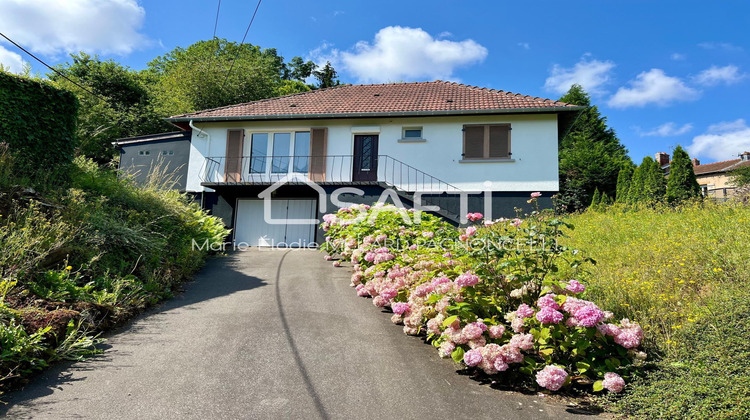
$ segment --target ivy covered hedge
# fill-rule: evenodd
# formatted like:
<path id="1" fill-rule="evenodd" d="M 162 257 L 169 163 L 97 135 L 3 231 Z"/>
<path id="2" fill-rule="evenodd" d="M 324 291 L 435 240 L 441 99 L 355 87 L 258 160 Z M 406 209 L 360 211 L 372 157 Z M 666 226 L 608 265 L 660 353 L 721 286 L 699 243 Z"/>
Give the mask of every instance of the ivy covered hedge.
<path id="1" fill-rule="evenodd" d="M 41 167 L 46 171 L 70 163 L 74 155 L 76 120 L 78 102 L 72 93 L 54 87 L 46 83 L 6 73 L 0 71 L 0 141 L 8 144 L 16 162 L 16 170 L 27 176 L 34 176 L 45 171 L 38 171 Z"/>

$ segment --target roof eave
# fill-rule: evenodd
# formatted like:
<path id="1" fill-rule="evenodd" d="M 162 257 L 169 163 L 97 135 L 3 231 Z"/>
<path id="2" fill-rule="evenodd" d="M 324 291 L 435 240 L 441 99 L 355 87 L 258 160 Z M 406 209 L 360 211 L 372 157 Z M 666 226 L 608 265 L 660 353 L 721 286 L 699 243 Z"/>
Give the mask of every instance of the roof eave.
<path id="1" fill-rule="evenodd" d="M 411 111 L 367 113 L 329 113 L 307 114 L 286 114 L 264 115 L 229 116 L 211 116 L 207 117 L 193 116 L 182 116 L 166 118 L 165 120 L 171 122 L 199 121 L 206 122 L 235 121 L 264 120 L 320 119 L 370 118 L 381 117 L 408 117 L 431 116 L 476 115 L 509 114 L 544 113 L 572 112 L 581 110 L 585 108 L 580 106 L 568 106 L 566 107 L 548 107 L 513 109 L 448 110 L 438 111 Z"/>

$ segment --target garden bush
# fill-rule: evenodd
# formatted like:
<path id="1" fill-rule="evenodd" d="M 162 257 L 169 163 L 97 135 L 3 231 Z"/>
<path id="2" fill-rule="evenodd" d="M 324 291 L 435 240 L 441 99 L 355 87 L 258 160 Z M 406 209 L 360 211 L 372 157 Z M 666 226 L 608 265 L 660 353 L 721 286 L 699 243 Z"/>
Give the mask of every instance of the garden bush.
<path id="1" fill-rule="evenodd" d="M 353 264 L 352 284 L 359 295 L 373 298 L 373 305 L 393 310 L 392 322 L 404 325 L 405 334 L 420 335 L 437 348 L 441 357 L 448 357 L 481 374 L 491 375 L 499 381 L 534 383 L 551 391 L 578 388 L 619 392 L 624 388 L 626 379 L 643 363 L 646 354 L 638 350 L 644 336 L 640 325 L 627 319 L 614 322 L 612 313 L 583 298 L 586 287 L 573 277 L 559 275 L 562 266 L 579 271 L 594 262 L 575 249 L 560 245 L 558 241 L 572 226 L 559 219 L 535 209 L 524 219 L 485 221 L 480 213 L 472 213 L 466 217 L 475 223 L 463 229 L 457 229 L 425 213 L 380 204 L 371 206 L 356 205 L 325 216 L 322 227 L 328 235 L 323 246 L 329 260 L 339 255 Z M 534 207 L 539 194 L 535 192 L 529 201 Z"/>

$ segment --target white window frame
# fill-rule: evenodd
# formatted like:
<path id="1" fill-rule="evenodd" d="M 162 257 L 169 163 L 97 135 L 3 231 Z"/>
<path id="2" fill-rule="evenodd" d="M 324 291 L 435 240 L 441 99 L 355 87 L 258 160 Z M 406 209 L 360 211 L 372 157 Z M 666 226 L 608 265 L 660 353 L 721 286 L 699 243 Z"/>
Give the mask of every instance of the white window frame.
<path id="1" fill-rule="evenodd" d="M 245 130 L 245 141 L 243 145 L 243 158 L 250 162 L 252 153 L 252 139 L 253 134 L 267 134 L 268 136 L 266 155 L 266 164 L 263 172 L 254 174 L 255 175 L 282 176 L 302 172 L 294 172 L 294 157 L 297 157 L 294 153 L 296 144 L 296 133 L 301 132 L 307 132 L 310 136 L 310 140 L 312 140 L 312 127 L 301 127 L 297 128 L 293 128 L 266 130 Z M 290 134 L 290 152 L 287 172 L 272 172 L 273 147 L 274 141 L 274 134 Z M 309 156 L 310 152 L 308 149 L 308 154 L 303 156 Z M 247 171 L 249 172 L 249 162 Z M 309 161 L 308 163 L 308 172 L 309 170 Z M 243 171 L 246 169 L 243 166 Z"/>

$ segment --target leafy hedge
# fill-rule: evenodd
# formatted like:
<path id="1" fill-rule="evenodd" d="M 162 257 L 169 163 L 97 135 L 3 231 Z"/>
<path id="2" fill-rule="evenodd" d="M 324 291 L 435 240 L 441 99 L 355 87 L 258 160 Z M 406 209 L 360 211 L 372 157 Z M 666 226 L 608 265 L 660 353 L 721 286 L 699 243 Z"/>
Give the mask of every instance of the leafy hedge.
<path id="1" fill-rule="evenodd" d="M 8 143 L 11 151 L 16 156 L 16 170 L 27 176 L 39 175 L 41 167 L 46 171 L 70 163 L 74 155 L 76 119 L 78 103 L 73 93 L 53 87 L 46 83 L 6 73 L 0 71 L 0 142 Z"/>

